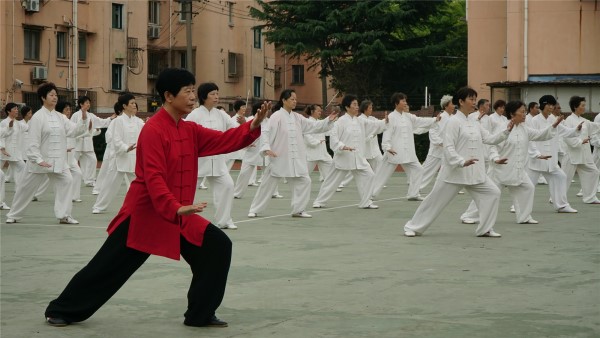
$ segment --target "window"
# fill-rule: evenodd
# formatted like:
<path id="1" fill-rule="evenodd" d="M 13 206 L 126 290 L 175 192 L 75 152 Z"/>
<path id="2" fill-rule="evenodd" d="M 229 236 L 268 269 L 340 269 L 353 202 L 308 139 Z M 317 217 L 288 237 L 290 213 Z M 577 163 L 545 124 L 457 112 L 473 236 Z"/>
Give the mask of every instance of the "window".
<path id="1" fill-rule="evenodd" d="M 232 27 L 234 26 L 233 19 L 233 2 L 227 2 L 228 14 L 228 24 L 231 28 Z"/>
<path id="2" fill-rule="evenodd" d="M 79 32 L 78 37 L 78 49 L 79 47 L 78 56 L 78 61 L 83 62 L 87 61 L 87 37 L 86 33 Z"/>
<path id="3" fill-rule="evenodd" d="M 292 84 L 304 84 L 304 65 L 292 65 Z"/>
<path id="4" fill-rule="evenodd" d="M 149 24 L 158 25 L 160 24 L 160 2 L 158 1 L 149 1 L 149 13 L 148 22 Z"/>
<path id="5" fill-rule="evenodd" d="M 57 58 L 60 59 L 67 59 L 68 57 L 68 47 L 67 32 L 57 32 Z"/>
<path id="6" fill-rule="evenodd" d="M 123 65 L 117 64 L 112 64 L 111 75 L 112 73 L 111 89 L 114 90 L 122 90 L 123 88 Z"/>
<path id="7" fill-rule="evenodd" d="M 117 29 L 123 29 L 123 5 L 121 4 L 117 4 L 113 3 L 112 6 L 112 28 Z"/>
<path id="8" fill-rule="evenodd" d="M 254 30 L 253 28 L 254 34 L 254 48 L 261 49 L 262 47 L 262 32 L 261 28 L 255 28 Z"/>
<path id="9" fill-rule="evenodd" d="M 186 22 L 188 18 L 189 17 L 190 17 L 189 11 L 190 13 L 191 2 L 186 2 L 183 1 L 179 2 L 179 21 L 182 22 Z M 188 5 L 189 3 L 189 7 Z"/>
<path id="10" fill-rule="evenodd" d="M 40 61 L 40 49 L 41 33 L 41 29 L 38 29 L 29 27 L 24 29 L 24 60 L 31 60 Z"/>
<path id="11" fill-rule="evenodd" d="M 281 88 L 281 66 L 277 66 L 275 67 L 274 76 L 274 88 Z"/>
<path id="12" fill-rule="evenodd" d="M 260 77 L 254 77 L 254 87 L 253 85 L 254 91 L 254 97 L 260 98 L 261 96 L 261 90 L 262 78 Z"/>
<path id="13" fill-rule="evenodd" d="M 236 53 L 229 52 L 228 55 L 228 72 L 229 76 L 237 76 L 237 57 Z"/>
<path id="14" fill-rule="evenodd" d="M 187 51 L 181 51 L 180 53 L 179 51 L 180 61 L 179 59 L 180 68 L 187 69 Z"/>

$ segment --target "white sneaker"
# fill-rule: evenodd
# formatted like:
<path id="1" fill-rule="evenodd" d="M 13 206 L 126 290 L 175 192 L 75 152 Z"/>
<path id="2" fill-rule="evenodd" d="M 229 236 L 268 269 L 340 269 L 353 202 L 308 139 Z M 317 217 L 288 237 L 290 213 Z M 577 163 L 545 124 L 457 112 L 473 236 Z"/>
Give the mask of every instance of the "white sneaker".
<path id="1" fill-rule="evenodd" d="M 514 205 L 511 205 L 510 210 L 511 213 L 515 213 L 516 211 Z"/>
<path id="2" fill-rule="evenodd" d="M 482 235 L 478 236 L 479 237 L 485 237 L 496 238 L 500 238 L 501 236 L 501 234 L 497 233 L 493 230 L 490 230 L 490 231 Z"/>
<path id="3" fill-rule="evenodd" d="M 247 185 L 253 187 L 257 187 L 260 185 L 258 184 L 254 182 L 255 183 L 250 183 Z"/>
<path id="4" fill-rule="evenodd" d="M 200 185 L 198 188 L 198 189 L 203 190 L 207 190 L 208 188 L 208 187 L 204 185 Z"/>
<path id="5" fill-rule="evenodd" d="M 70 216 L 67 216 L 59 220 L 59 223 L 62 224 L 79 224 L 79 222 Z"/>
<path id="6" fill-rule="evenodd" d="M 552 198 L 550 198 L 548 203 L 552 204 L 553 202 Z"/>
<path id="7" fill-rule="evenodd" d="M 411 230 L 405 230 L 404 233 L 405 236 L 408 237 L 414 237 L 416 236 L 416 232 L 415 232 Z"/>
<path id="8" fill-rule="evenodd" d="M 540 176 L 539 175 L 537 184 L 542 185 L 546 185 L 548 184 L 545 178 L 543 177 L 545 176 Z"/>
<path id="9" fill-rule="evenodd" d="M 224 224 L 226 225 L 219 226 L 219 228 L 224 229 L 230 229 L 234 230 L 239 228 L 233 223 L 228 223 L 230 224 Z"/>
<path id="10" fill-rule="evenodd" d="M 380 207 L 374 204 L 370 204 L 370 205 L 364 208 L 361 209 L 377 209 Z"/>
<path id="11" fill-rule="evenodd" d="M 34 196 L 32 199 L 32 201 L 39 201 L 38 197 Z"/>
<path id="12" fill-rule="evenodd" d="M 0 210 L 10 210 L 10 207 L 4 202 L 3 201 L 0 205 Z"/>
<path id="13" fill-rule="evenodd" d="M 315 208 L 324 208 L 324 205 L 319 204 L 317 203 L 313 203 L 312 207 Z"/>
<path id="14" fill-rule="evenodd" d="M 251 211 L 248 215 L 249 218 L 255 218 L 257 217 L 257 213 L 253 213 Z"/>
<path id="15" fill-rule="evenodd" d="M 466 218 L 461 220 L 463 224 L 475 224 L 476 222 L 475 220 Z"/>
<path id="16" fill-rule="evenodd" d="M 578 197 L 582 197 L 583 195 L 583 193 L 581 189 L 576 195 Z"/>
<path id="17" fill-rule="evenodd" d="M 235 196 L 234 194 L 234 199 L 240 199 L 243 198 L 239 196 Z"/>
<path id="18" fill-rule="evenodd" d="M 91 194 L 94 195 L 99 195 L 99 191 L 95 190 L 93 190 Z"/>
<path id="19" fill-rule="evenodd" d="M 7 224 L 10 224 L 17 223 L 17 220 L 12 218 L 7 218 L 6 221 Z"/>
<path id="20" fill-rule="evenodd" d="M 72 202 L 79 203 L 83 201 L 80 199 L 73 199 Z"/>
<path id="21" fill-rule="evenodd" d="M 520 223 L 521 224 L 538 224 L 540 223 L 536 220 L 532 218 L 530 218 L 530 219 L 524 222 Z"/>
<path id="22" fill-rule="evenodd" d="M 465 193 L 464 190 L 461 190 L 457 193 L 460 194 L 464 194 Z"/>
<path id="23" fill-rule="evenodd" d="M 336 188 L 336 192 L 342 192 L 342 188 Z"/>
<path id="24" fill-rule="evenodd" d="M 568 205 L 562 208 L 557 211 L 559 213 L 577 213 L 578 211 L 570 206 L 571 205 Z"/>
<path id="25" fill-rule="evenodd" d="M 292 217 L 307 218 L 312 218 L 312 215 L 309 214 L 303 211 L 301 212 L 292 214 Z"/>
<path id="26" fill-rule="evenodd" d="M 93 182 L 88 182 L 90 183 L 86 183 L 85 186 L 88 187 L 94 187 L 95 185 L 95 183 Z"/>
<path id="27" fill-rule="evenodd" d="M 96 208 L 93 208 L 92 213 L 93 214 L 101 214 L 101 210 Z"/>
<path id="28" fill-rule="evenodd" d="M 283 196 L 279 194 L 274 194 L 273 193 L 272 198 L 279 199 L 283 198 L 285 196 Z"/>

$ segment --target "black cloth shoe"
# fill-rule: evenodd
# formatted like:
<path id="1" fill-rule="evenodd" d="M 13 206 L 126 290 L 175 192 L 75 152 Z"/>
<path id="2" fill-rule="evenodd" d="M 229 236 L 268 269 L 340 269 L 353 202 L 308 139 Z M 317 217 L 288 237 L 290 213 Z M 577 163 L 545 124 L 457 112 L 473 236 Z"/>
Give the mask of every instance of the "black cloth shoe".
<path id="1" fill-rule="evenodd" d="M 202 326 L 209 327 L 220 327 L 218 328 L 228 327 L 228 323 L 219 319 L 215 316 L 214 316 L 204 325 Z"/>
<path id="2" fill-rule="evenodd" d="M 64 319 L 58 318 L 47 317 L 46 320 L 47 323 L 52 326 L 59 327 L 63 327 L 69 325 L 70 323 Z"/>

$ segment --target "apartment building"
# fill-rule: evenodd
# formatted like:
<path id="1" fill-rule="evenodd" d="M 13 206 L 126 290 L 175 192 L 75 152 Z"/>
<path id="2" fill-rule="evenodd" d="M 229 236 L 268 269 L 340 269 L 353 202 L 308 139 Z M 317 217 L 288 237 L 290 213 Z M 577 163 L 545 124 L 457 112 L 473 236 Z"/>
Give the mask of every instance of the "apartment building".
<path id="1" fill-rule="evenodd" d="M 564 111 L 569 111 L 568 100 L 573 95 L 586 96 L 588 110 L 592 112 L 600 112 L 600 0 L 573 0 L 551 1 L 519 0 L 467 0 L 468 42 L 468 83 L 478 91 L 479 96 L 493 100 L 500 99 L 520 99 L 526 102 L 537 101 L 543 94 L 551 94 L 557 97 Z"/>
<path id="2" fill-rule="evenodd" d="M 1 23 L 0 46 L 4 52 L 0 54 L 0 106 L 9 101 L 27 104 L 36 108 L 40 106 L 36 91 L 41 82 L 50 81 L 57 85 L 61 99 L 73 101 L 79 94 L 92 97 L 92 112 L 110 113 L 120 92 L 126 91 L 135 94 L 141 111 L 154 112 L 161 104 L 153 89 L 159 71 L 167 67 L 188 67 L 186 21 L 191 16 L 192 68 L 198 83 L 212 81 L 219 85 L 222 104 L 230 111 L 235 99 L 266 100 L 277 99 L 284 88 L 293 88 L 298 91 L 301 104 L 322 103 L 321 84 L 317 70 L 310 70 L 303 60 L 294 60 L 281 56 L 272 45 L 266 44 L 261 29 L 255 27 L 260 23 L 249 16 L 248 9 L 254 1 L 193 0 L 189 3 L 171 0 L 140 1 L 136 0 L 106 1 L 80 0 L 0 0 Z"/>

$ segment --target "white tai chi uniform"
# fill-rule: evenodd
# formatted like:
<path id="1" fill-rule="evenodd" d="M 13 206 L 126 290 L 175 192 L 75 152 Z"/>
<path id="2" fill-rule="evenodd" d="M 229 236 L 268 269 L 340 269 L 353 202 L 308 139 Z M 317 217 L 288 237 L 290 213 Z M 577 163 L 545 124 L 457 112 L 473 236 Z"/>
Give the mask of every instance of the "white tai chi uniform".
<path id="1" fill-rule="evenodd" d="M 597 168 L 600 169 L 600 114 L 597 114 L 594 120 L 594 124 L 596 128 L 596 130 L 592 135 L 590 142 L 591 145 L 594 146 L 593 157 L 594 162 Z M 600 182 L 597 189 L 597 192 L 600 192 Z"/>
<path id="2" fill-rule="evenodd" d="M 198 159 L 198 177 L 205 177 L 212 190 L 213 199 L 213 203 L 215 210 L 214 220 L 217 226 L 222 228 L 234 225 L 231 215 L 231 211 L 233 203 L 233 195 L 234 183 L 227 166 L 228 154 L 214 156 L 202 157 Z M 186 117 L 186 120 L 195 122 L 206 128 L 217 130 L 223 132 L 235 127 L 229 115 L 219 109 L 213 108 L 209 111 L 206 107 L 202 105 L 194 110 Z"/>
<path id="3" fill-rule="evenodd" d="M 429 135 L 430 145 L 426 159 L 423 164 L 423 174 L 420 189 L 420 191 L 425 189 L 437 174 L 442 164 L 443 152 L 443 128 L 448 119 L 451 116 L 448 112 L 444 111 L 440 114 L 440 119 L 438 123 L 433 126 L 429 131 Z"/>
<path id="4" fill-rule="evenodd" d="M 312 121 L 295 112 L 289 112 L 282 108 L 272 114 L 266 126 L 261 132 L 261 143 L 260 152 L 264 157 L 269 150 L 275 153 L 277 157 L 270 158 L 270 163 L 265 169 L 261 183 L 251 204 L 249 214 L 257 214 L 265 210 L 280 179 L 286 178 L 291 186 L 292 194 L 291 201 L 292 215 L 304 212 L 310 198 L 311 180 L 308 173 L 307 158 L 303 135 L 317 133 L 323 133 L 330 129 L 334 123 L 328 118 L 318 121 Z"/>
<path id="5" fill-rule="evenodd" d="M 313 172 L 316 165 L 318 165 L 321 177 L 326 178 L 332 169 L 333 162 L 331 157 L 327 151 L 325 140 L 325 133 L 316 133 L 314 134 L 308 134 L 304 135 L 304 140 L 306 148 L 307 160 L 307 166 L 309 175 Z M 314 118 L 309 116 L 308 119 L 312 121 L 318 121 Z"/>
<path id="6" fill-rule="evenodd" d="M 21 180 L 26 170 L 25 158 L 22 151 L 25 140 L 24 139 L 25 133 L 28 129 L 28 124 L 22 123 L 15 119 L 11 128 L 8 128 L 12 118 L 8 117 L 0 122 L 0 128 L 5 128 L 5 134 L 3 138 L 4 147 L 1 145 L 10 156 L 3 155 L 0 151 L 0 168 L 7 162 L 9 163 L 9 167 L 12 173 L 12 177 L 15 183 L 15 189 L 18 189 Z"/>
<path id="7" fill-rule="evenodd" d="M 75 161 L 79 161 L 81 168 L 84 183 L 89 186 L 93 185 L 95 181 L 96 175 L 97 160 L 93 144 L 93 136 L 97 136 L 95 129 L 100 128 L 107 128 L 111 120 L 110 118 L 101 119 L 94 114 L 87 111 L 88 120 L 92 122 L 92 131 L 89 131 L 85 134 L 75 139 L 76 142 L 74 152 Z M 81 119 L 81 109 L 71 115 L 71 122 L 78 123 Z"/>
<path id="8" fill-rule="evenodd" d="M 0 164 L 0 210 L 8 210 L 8 206 L 5 202 L 5 175 L 2 169 L 2 167 Z M 6 134 L 9 133 L 8 128 L 4 128 L 2 124 L 0 122 L 0 148 L 6 147 L 5 146 L 4 139 Z"/>
<path id="9" fill-rule="evenodd" d="M 583 145 L 583 140 L 589 137 L 591 139 L 597 126 L 592 126 L 592 122 L 574 113 L 567 117 L 564 123 L 566 127 L 576 128 L 583 121 L 583 125 L 579 136 L 571 138 L 563 138 L 565 154 L 562 163 L 562 168 L 566 175 L 567 179 L 567 192 L 576 171 L 578 172 L 583 195 L 582 199 L 584 203 L 598 203 L 599 201 L 596 196 L 599 177 L 599 171 L 594 162 L 589 141 Z"/>
<path id="10" fill-rule="evenodd" d="M 544 129 L 532 129 L 522 123 L 514 126 L 507 140 L 497 145 L 491 147 L 489 176 L 497 185 L 500 190 L 505 185 L 511 194 L 516 216 L 516 223 L 525 223 L 532 220 L 531 214 L 533 206 L 535 187 L 531 181 L 527 173 L 528 153 L 530 141 L 543 141 L 551 139 L 555 134 L 555 128 L 549 126 Z M 469 213 L 465 212 L 460 219 L 467 219 L 475 221 L 479 221 L 479 212 L 473 200 L 468 210 L 474 210 Z M 506 164 L 498 164 L 494 161 L 505 158 L 509 159 Z M 505 129 L 506 125 L 500 126 L 500 130 Z"/>
<path id="11" fill-rule="evenodd" d="M 559 137 L 573 137 L 579 134 L 576 128 L 567 128 L 561 122 L 557 127 L 556 135 L 551 139 L 544 141 L 532 141 L 529 145 L 529 157 L 528 173 L 532 182 L 538 182 L 538 176 L 543 175 L 548 183 L 550 194 L 554 209 L 558 211 L 563 208 L 570 207 L 567 197 L 566 191 L 567 187 L 566 176 L 558 164 Z M 531 120 L 531 128 L 541 130 L 553 124 L 557 120 L 552 114 L 546 118 L 541 112 Z M 537 158 L 543 155 L 550 155 L 551 157 L 545 160 Z"/>
<path id="12" fill-rule="evenodd" d="M 109 167 L 112 162 L 114 158 L 114 153 L 112 145 L 112 132 L 113 120 L 109 125 L 104 135 L 106 144 L 102 162 L 101 166 L 96 178 L 96 182 L 92 190 L 92 195 L 98 195 L 101 188 L 105 182 L 105 178 L 109 170 Z"/>
<path id="13" fill-rule="evenodd" d="M 333 163 L 334 167 L 331 173 L 327 176 L 322 184 L 318 195 L 313 204 L 313 207 L 320 207 L 325 206 L 327 202 L 333 195 L 339 185 L 349 172 L 354 178 L 357 185 L 360 201 L 358 205 L 359 208 L 369 208 L 372 204 L 370 193 L 370 185 L 373 183 L 374 173 L 370 165 L 365 158 L 365 152 L 367 135 L 377 134 L 383 132 L 386 128 L 386 120 L 377 120 L 373 121 L 366 119 L 357 117 L 353 117 L 348 114 L 345 114 L 338 119 L 330 133 L 330 140 L 331 148 L 334 152 Z M 350 147 L 355 150 L 343 150 L 344 147 Z"/>
<path id="14" fill-rule="evenodd" d="M 366 136 L 365 157 L 367 161 L 370 165 L 373 171 L 373 172 L 377 172 L 383 160 L 383 156 L 379 145 L 378 138 L 379 133 L 374 134 Z M 373 116 L 366 116 L 364 113 L 358 116 L 359 119 L 365 119 L 371 121 L 380 121 Z"/>
<path id="15" fill-rule="evenodd" d="M 112 135 L 112 150 L 114 154 L 114 158 L 109 164 L 109 168 L 99 191 L 99 194 L 93 208 L 94 213 L 105 211 L 116 196 L 124 179 L 126 180 L 127 189 L 129 189 L 129 185 L 135 178 L 136 150 L 127 151 L 131 146 L 137 143 L 140 132 L 144 125 L 143 120 L 136 116 L 129 116 L 124 113 L 119 116 L 110 124 Z"/>
<path id="16" fill-rule="evenodd" d="M 475 232 L 475 236 L 480 236 L 492 230 L 496 221 L 500 196 L 500 190 L 496 185 L 487 175 L 485 171 L 484 159 L 485 153 L 484 144 L 497 144 L 508 138 L 509 132 L 505 130 L 492 136 L 480 123 L 467 118 L 461 111 L 457 111 L 454 115 L 449 118 L 444 128 L 444 157 L 440 172 L 431 192 L 418 207 L 412 219 L 408 221 L 404 227 L 405 231 L 413 231 L 418 234 L 422 234 L 434 222 L 444 209 L 463 187 L 470 194 L 480 210 L 480 223 Z M 464 163 L 471 159 L 479 159 L 473 164 L 464 168 Z"/>
<path id="17" fill-rule="evenodd" d="M 14 195 L 12 208 L 6 217 L 18 221 L 31 201 L 38 188 L 47 177 L 54 186 L 55 198 L 54 213 L 59 220 L 71 216 L 72 206 L 72 197 L 71 192 L 72 176 L 67 163 L 67 137 L 76 137 L 86 133 L 89 119 L 81 120 L 76 124 L 64 118 L 62 114 L 56 111 L 50 111 L 43 105 L 33 116 L 29 123 L 29 134 L 31 142 L 26 153 L 28 159 L 26 171 L 22 178 L 23 183 Z M 51 168 L 45 168 L 38 164 L 44 162 L 50 164 Z"/>
<path id="18" fill-rule="evenodd" d="M 416 155 L 413 134 L 415 129 L 421 129 L 424 133 L 436 122 L 436 118 L 431 118 L 417 117 L 416 115 L 408 113 L 402 113 L 395 110 L 388 115 L 389 123 L 388 127 L 383 134 L 382 147 L 385 153 L 382 164 L 376 173 L 371 194 L 374 198 L 378 195 L 387 181 L 392 175 L 396 169 L 400 164 L 406 173 L 409 180 L 409 186 L 407 196 L 408 199 L 416 199 L 420 197 L 419 192 L 423 173 L 423 169 Z M 388 150 L 394 150 L 397 155 L 392 155 Z"/>
<path id="19" fill-rule="evenodd" d="M 228 154 L 227 166 L 230 172 L 236 160 L 242 160 L 245 152 L 245 148 Z M 237 120 L 239 115 L 238 114 L 234 114 L 234 115 L 230 117 L 232 126 L 235 128 L 239 127 L 240 125 Z M 246 121 L 250 121 L 253 119 L 251 118 L 246 118 Z"/>

